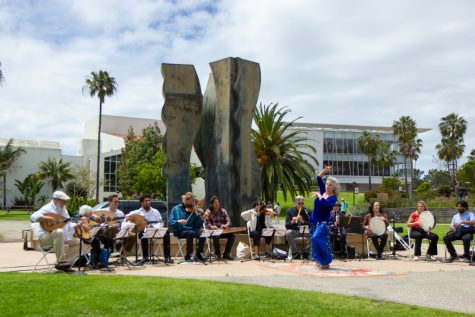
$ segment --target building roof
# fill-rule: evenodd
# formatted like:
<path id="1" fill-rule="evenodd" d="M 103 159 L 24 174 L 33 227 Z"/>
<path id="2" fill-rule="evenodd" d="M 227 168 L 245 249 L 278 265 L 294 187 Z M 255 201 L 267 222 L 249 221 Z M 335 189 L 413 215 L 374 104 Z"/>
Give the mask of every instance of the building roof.
<path id="1" fill-rule="evenodd" d="M 24 140 L 20 139 L 14 139 L 12 144 L 14 147 L 31 148 L 36 148 L 49 149 L 60 150 L 60 142 L 48 141 Z M 9 139 L 0 138 L 0 147 L 6 146 L 9 140 Z"/>
<path id="2" fill-rule="evenodd" d="M 372 132 L 377 132 L 392 133 L 394 128 L 390 127 L 375 126 L 353 125 L 332 124 L 312 123 L 294 123 L 293 126 L 295 127 L 312 129 L 319 130 L 339 130 L 355 132 L 360 132 L 366 130 Z M 432 130 L 427 128 L 417 128 L 418 133 L 422 133 Z"/>
<path id="3" fill-rule="evenodd" d="M 130 127 L 134 127 L 134 134 L 137 136 L 141 136 L 143 129 L 150 125 L 157 124 L 159 128 L 162 135 L 163 135 L 166 129 L 164 124 L 161 120 L 157 119 L 130 117 L 107 115 L 103 115 L 102 118 L 101 132 L 107 134 L 124 138 L 128 135 L 128 131 Z M 94 116 L 94 117 L 87 121 L 86 125 L 85 138 L 97 139 L 97 128 L 98 116 Z M 95 130 L 91 132 L 91 126 Z"/>

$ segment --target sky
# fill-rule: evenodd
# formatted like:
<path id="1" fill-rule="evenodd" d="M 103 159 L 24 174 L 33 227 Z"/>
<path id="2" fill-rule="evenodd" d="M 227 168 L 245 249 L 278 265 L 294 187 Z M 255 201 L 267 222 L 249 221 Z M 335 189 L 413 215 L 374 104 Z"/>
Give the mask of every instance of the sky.
<path id="1" fill-rule="evenodd" d="M 106 70 L 118 83 L 118 93 L 104 102 L 103 114 L 159 119 L 163 104 L 161 63 L 194 64 L 204 92 L 210 71 L 209 63 L 227 57 L 239 57 L 260 63 L 262 81 L 258 103 L 277 103 L 291 110 L 288 120 L 301 117 L 298 122 L 388 126 L 405 114 L 411 116 L 419 127 L 433 129 L 418 136 L 423 140 L 422 154 L 415 167 L 427 171 L 432 168 L 443 168 L 436 158 L 435 146 L 441 141 L 438 126 L 442 117 L 455 112 L 467 120 L 468 128 L 465 136 L 466 152 L 462 161 L 475 146 L 475 34 L 475 1 L 405 0 L 382 1 L 374 0 L 294 0 L 290 1 L 270 0 L 211 1 L 191 0 L 169 1 L 63 0 L 21 1 L 0 0 L 0 60 L 5 82 L 0 88 L 0 138 L 9 138 L 60 142 L 64 154 L 76 154 L 79 140 L 83 137 L 84 122 L 98 114 L 98 99 L 81 93 L 86 77 L 93 71 Z"/>

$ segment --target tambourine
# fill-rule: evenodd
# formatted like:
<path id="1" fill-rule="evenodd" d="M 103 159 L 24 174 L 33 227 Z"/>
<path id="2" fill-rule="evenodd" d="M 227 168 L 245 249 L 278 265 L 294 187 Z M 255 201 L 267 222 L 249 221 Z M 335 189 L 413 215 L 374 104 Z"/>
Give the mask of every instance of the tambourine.
<path id="1" fill-rule="evenodd" d="M 372 217 L 370 220 L 369 225 L 371 232 L 379 236 L 383 235 L 386 231 L 386 225 L 385 221 L 380 218 L 376 217 Z"/>

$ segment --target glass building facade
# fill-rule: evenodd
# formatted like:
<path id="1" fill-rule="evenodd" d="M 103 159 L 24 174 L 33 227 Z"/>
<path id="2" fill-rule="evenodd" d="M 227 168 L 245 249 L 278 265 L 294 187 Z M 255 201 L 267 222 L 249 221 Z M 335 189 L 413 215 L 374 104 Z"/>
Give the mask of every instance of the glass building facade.
<path id="1" fill-rule="evenodd" d="M 104 192 L 119 192 L 120 190 L 117 174 L 117 167 L 120 160 L 121 155 L 119 154 L 111 156 L 104 158 L 104 178 L 103 176 L 104 182 Z"/>

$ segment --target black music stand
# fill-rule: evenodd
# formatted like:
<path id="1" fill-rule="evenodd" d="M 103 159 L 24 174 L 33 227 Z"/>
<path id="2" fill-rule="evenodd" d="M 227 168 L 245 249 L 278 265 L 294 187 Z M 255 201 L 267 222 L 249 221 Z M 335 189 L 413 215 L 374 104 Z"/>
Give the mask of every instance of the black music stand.
<path id="1" fill-rule="evenodd" d="M 309 262 L 310 252 L 305 252 L 306 248 L 304 244 L 305 244 L 305 238 L 306 240 L 305 234 L 308 233 L 309 242 L 311 238 L 310 232 L 310 229 L 308 225 L 303 225 L 299 227 L 299 234 L 301 238 L 301 247 L 300 251 L 302 262 L 303 263 Z M 307 256 L 304 255 L 308 254 L 307 255 Z M 308 241 L 307 244 L 309 243 Z"/>
<path id="2" fill-rule="evenodd" d="M 340 227 L 348 229 L 346 233 L 352 233 L 361 234 L 362 240 L 362 252 L 358 255 L 359 260 L 366 257 L 365 248 L 365 233 L 363 229 L 363 219 L 364 218 L 356 216 L 351 215 L 347 216 L 340 216 L 338 222 L 338 227 Z"/>
<path id="3" fill-rule="evenodd" d="M 219 240 L 219 235 L 220 237 L 223 231 L 222 229 L 205 229 L 208 230 L 210 234 L 208 242 L 208 255 L 207 257 L 210 263 L 214 262 L 212 261 L 217 261 L 218 263 L 222 262 L 227 263 L 227 261 L 225 259 L 217 257 L 216 254 L 214 258 L 212 257 L 211 250 L 210 241 L 213 241 L 213 249 L 214 247 L 214 242 L 213 237 L 218 237 L 218 243 L 220 243 Z"/>
<path id="4" fill-rule="evenodd" d="M 285 236 L 286 229 L 270 228 L 263 228 L 261 236 L 264 237 L 271 237 L 271 241 L 269 245 L 271 246 L 270 251 L 267 257 L 264 261 L 266 261 L 274 263 L 274 258 L 272 250 L 274 237 L 278 237 Z M 286 257 L 281 260 L 286 260 Z"/>
<path id="5" fill-rule="evenodd" d="M 145 229 L 144 236 L 143 234 L 142 239 L 148 239 L 149 241 L 148 247 L 149 251 L 149 255 L 150 263 L 153 264 L 157 263 L 162 262 L 168 267 L 168 263 L 158 257 L 155 252 L 152 252 L 154 244 L 154 239 L 163 239 L 168 230 L 168 228 L 156 228 L 152 227 L 151 229 L 150 227 Z M 161 249 L 160 245 L 158 245 L 160 248 Z"/>
<path id="6" fill-rule="evenodd" d="M 115 240 L 122 240 L 121 252 L 120 253 L 120 258 L 115 261 L 114 264 L 117 265 L 127 265 L 130 271 L 131 269 L 130 265 L 131 266 L 135 266 L 132 262 L 128 260 L 125 254 L 125 247 L 127 240 L 131 235 L 131 227 L 127 227 L 123 228 L 119 231 L 114 239 Z"/>

